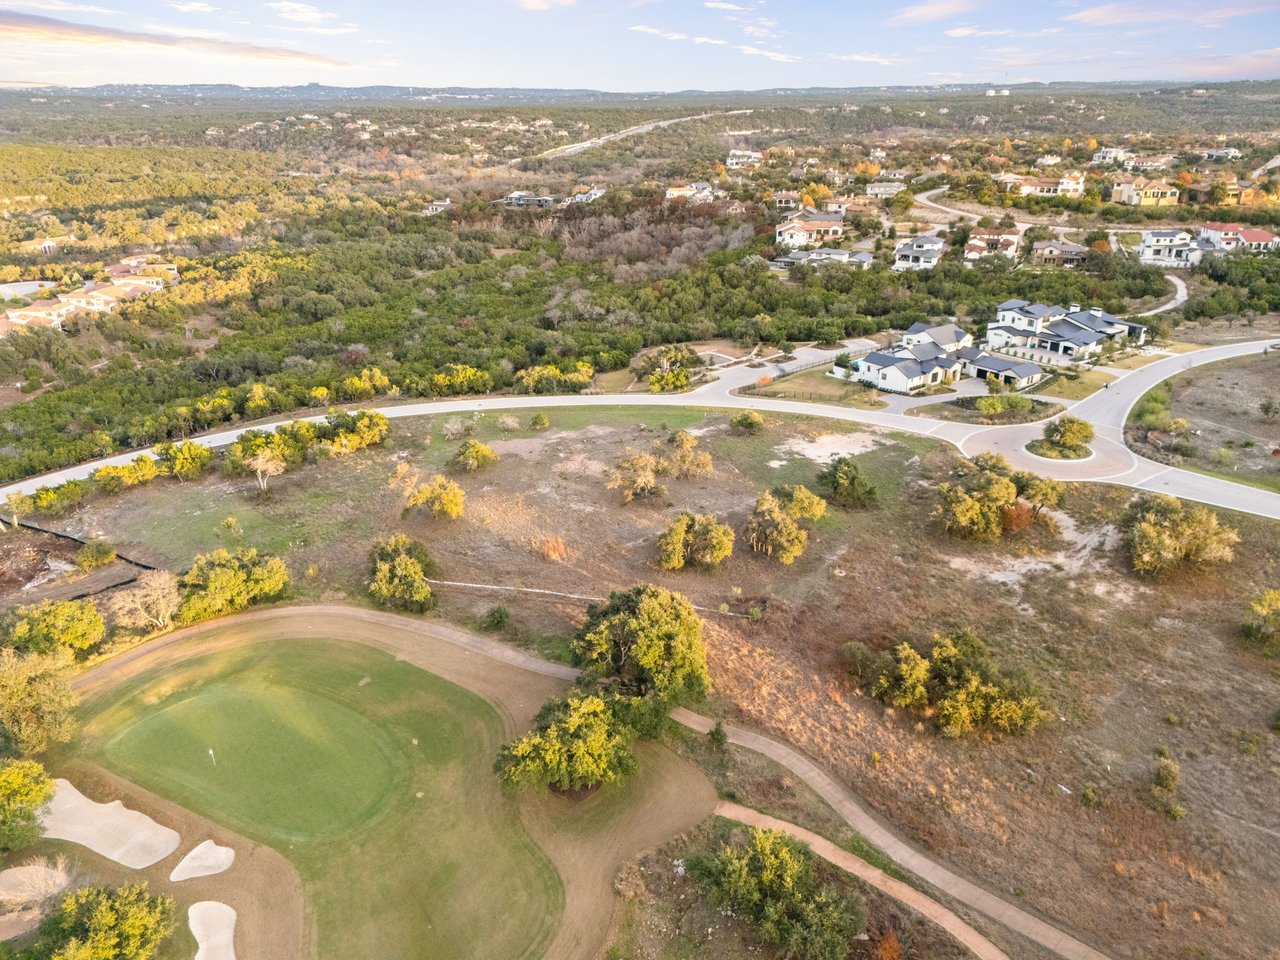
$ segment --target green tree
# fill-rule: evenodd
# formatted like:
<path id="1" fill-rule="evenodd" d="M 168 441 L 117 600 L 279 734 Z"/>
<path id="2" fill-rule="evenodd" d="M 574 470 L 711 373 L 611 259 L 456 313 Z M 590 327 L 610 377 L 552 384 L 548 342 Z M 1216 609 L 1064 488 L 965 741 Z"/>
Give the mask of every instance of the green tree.
<path id="1" fill-rule="evenodd" d="M 75 731 L 74 712 L 77 700 L 70 687 L 70 677 L 73 670 L 73 660 L 65 650 L 47 654 L 25 654 L 6 648 L 0 650 L 0 754 L 27 756 L 43 752 L 51 743 L 68 742 Z"/>
<path id="2" fill-rule="evenodd" d="M 735 539 L 733 529 L 713 516 L 682 513 L 658 540 L 659 564 L 665 569 L 678 570 L 690 564 L 707 569 L 717 567 L 731 556 Z"/>
<path id="3" fill-rule="evenodd" d="M 784 488 L 782 497 L 780 501 L 788 514 L 796 521 L 815 521 L 825 516 L 827 505 L 826 501 L 802 485 L 795 485 Z"/>
<path id="4" fill-rule="evenodd" d="M 861 900 L 818 882 L 814 855 L 799 842 L 779 832 L 752 828 L 744 845 L 725 844 L 708 871 L 715 898 L 756 927 L 762 940 L 778 949 L 781 957 L 791 960 L 842 960 L 849 955 L 850 943 L 866 924 L 866 909 Z"/>
<path id="5" fill-rule="evenodd" d="M 435 607 L 436 599 L 427 578 L 434 570 L 434 563 L 425 545 L 400 533 L 377 543 L 371 552 L 371 576 L 369 586 L 369 594 L 382 605 L 417 612 L 425 612 Z"/>
<path id="6" fill-rule="evenodd" d="M 283 593 L 289 581 L 288 571 L 283 559 L 261 553 L 251 548 L 240 548 L 233 552 L 221 548 L 208 554 L 197 555 L 191 567 L 179 580 L 184 597 L 177 619 L 184 623 L 193 623 L 242 610 L 253 604 L 277 598 Z"/>
<path id="7" fill-rule="evenodd" d="M 531 732 L 503 746 L 493 768 L 507 788 L 515 790 L 551 788 L 563 792 L 617 783 L 635 771 L 635 760 L 631 749 L 635 733 L 618 719 L 603 698 L 576 689 L 565 698 L 550 700 L 540 711 Z"/>
<path id="8" fill-rule="evenodd" d="M 1044 509 L 1055 509 L 1061 505 L 1066 493 L 1066 485 L 1061 481 L 1027 472 L 1016 472 L 1012 477 L 1019 497 L 1031 505 L 1033 510 L 1033 517 L 1038 517 Z"/>
<path id="9" fill-rule="evenodd" d="M 827 491 L 834 502 L 841 506 L 849 508 L 867 508 L 875 505 L 878 495 L 876 487 L 862 475 L 859 467 L 854 458 L 850 456 L 841 456 L 832 461 L 818 476 L 818 483 L 821 488 Z"/>
<path id="10" fill-rule="evenodd" d="M 1002 513 L 1017 501 L 1017 488 L 1011 479 L 986 471 L 982 471 L 961 484 L 943 483 L 938 487 L 938 500 L 933 515 L 941 519 L 944 529 L 956 537 L 983 542 L 994 542 L 1000 539 L 1002 532 Z"/>
<path id="11" fill-rule="evenodd" d="M 485 444 L 473 438 L 463 441 L 458 450 L 449 462 L 450 466 L 468 472 L 476 472 L 497 462 L 498 454 Z"/>
<path id="12" fill-rule="evenodd" d="M 38 815 L 53 797 L 54 785 L 42 764 L 33 760 L 10 759 L 0 762 L 0 852 L 13 852 L 27 846 L 41 837 L 43 832 Z"/>
<path id="13" fill-rule="evenodd" d="M 592 678 L 615 678 L 620 689 L 628 695 L 652 698 L 667 706 L 701 699 L 710 687 L 703 636 L 703 622 L 688 599 L 680 594 L 654 585 L 641 585 L 626 591 L 613 591 L 606 605 L 589 607 L 587 622 L 569 644 L 576 661 Z"/>
<path id="14" fill-rule="evenodd" d="M 1075 453 L 1085 451 L 1094 438 L 1094 427 L 1087 421 L 1067 415 L 1063 415 L 1046 423 L 1042 433 L 1046 443 L 1058 448 Z"/>
<path id="15" fill-rule="evenodd" d="M 167 896 L 152 896 L 146 882 L 113 888 L 98 886 L 83 887 L 65 895 L 59 906 L 40 925 L 37 955 L 55 960 L 151 960 L 175 930 L 173 901 Z"/>
<path id="16" fill-rule="evenodd" d="M 808 541 L 808 532 L 800 527 L 783 502 L 771 492 L 766 491 L 758 497 L 755 508 L 746 525 L 745 536 L 753 550 L 775 558 L 784 565 L 790 565 L 803 553 Z"/>
<path id="17" fill-rule="evenodd" d="M 48 653 L 61 647 L 82 654 L 96 647 L 106 637 L 106 624 L 92 599 L 63 601 L 49 600 L 20 608 L 6 619 L 4 633 L 7 644 L 25 653 Z"/>
<path id="18" fill-rule="evenodd" d="M 625 504 L 635 500 L 663 495 L 666 491 L 665 486 L 660 482 L 659 477 L 666 467 L 665 462 L 651 454 L 628 450 L 628 456 L 619 461 L 614 470 L 607 485 L 607 489 L 621 489 Z"/>
<path id="19" fill-rule="evenodd" d="M 198 478 L 211 464 L 213 454 L 209 448 L 190 440 L 177 443 L 168 443 L 160 445 L 156 450 L 159 461 L 166 472 L 184 482 Z"/>

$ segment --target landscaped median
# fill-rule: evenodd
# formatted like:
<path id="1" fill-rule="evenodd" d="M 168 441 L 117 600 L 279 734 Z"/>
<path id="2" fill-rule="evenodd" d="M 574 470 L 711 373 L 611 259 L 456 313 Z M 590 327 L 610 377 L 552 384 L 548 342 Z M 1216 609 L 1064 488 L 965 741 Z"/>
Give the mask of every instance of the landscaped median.
<path id="1" fill-rule="evenodd" d="M 1047 459 L 1060 460 L 1084 460 L 1093 456 L 1093 452 L 1088 445 L 1094 438 L 1094 427 L 1087 421 L 1067 415 L 1063 415 L 1045 424 L 1042 438 L 1030 441 L 1026 446 L 1026 450 L 1033 455 Z"/>
<path id="2" fill-rule="evenodd" d="M 995 426 L 1011 425 L 1038 421 L 1061 413 L 1065 408 L 1060 404 L 1051 403 L 1018 394 L 1006 394 L 977 397 L 961 397 L 950 401 L 914 407 L 906 412 L 912 416 L 969 424 Z"/>

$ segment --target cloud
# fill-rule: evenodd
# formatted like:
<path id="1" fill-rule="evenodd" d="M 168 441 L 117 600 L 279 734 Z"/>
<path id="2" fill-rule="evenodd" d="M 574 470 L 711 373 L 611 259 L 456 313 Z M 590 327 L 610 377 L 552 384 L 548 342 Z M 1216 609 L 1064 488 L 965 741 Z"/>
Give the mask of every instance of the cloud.
<path id="1" fill-rule="evenodd" d="M 327 66 L 348 66 L 341 61 L 297 50 L 189 36 L 170 37 L 158 34 L 118 29 L 71 22 L 48 17 L 16 13 L 0 10 L 0 34 L 5 41 L 16 40 L 43 43 L 127 45 L 185 50 L 264 60 L 289 60 Z"/>
<path id="2" fill-rule="evenodd" d="M 1268 79 L 1280 75 L 1280 46 L 1241 53 L 1195 56 L 1166 61 L 1166 68 L 1188 78 L 1211 80 Z"/>
<path id="3" fill-rule="evenodd" d="M 890 57 L 876 54 L 853 53 L 855 54 L 827 54 L 826 58 L 830 60 L 845 62 L 869 63 L 887 66 L 898 64 L 903 62 L 901 58 Z"/>
<path id="4" fill-rule="evenodd" d="M 104 15 L 116 15 L 118 11 L 91 4 L 78 3 L 67 0 L 0 0 L 4 8 L 9 10 L 20 9 L 34 9 L 45 13 L 53 11 L 71 13 L 84 13 Z"/>
<path id="5" fill-rule="evenodd" d="M 208 3 L 191 0 L 191 2 L 174 2 L 171 0 L 169 6 L 177 11 L 185 13 L 191 13 L 210 14 L 216 12 L 218 8 Z"/>
<path id="6" fill-rule="evenodd" d="M 739 45 L 734 48 L 746 55 L 763 57 L 772 61 L 782 63 L 791 63 L 803 61 L 804 58 L 797 55 L 793 55 L 775 51 L 766 50 L 747 45 Z"/>
<path id="7" fill-rule="evenodd" d="M 711 9 L 739 12 L 745 11 L 748 8 L 722 0 L 705 0 L 704 7 Z"/>
<path id="8" fill-rule="evenodd" d="M 556 7 L 569 6 L 576 2 L 576 0 L 515 0 L 523 8 L 530 11 L 546 11 Z"/>
<path id="9" fill-rule="evenodd" d="M 631 31 L 658 37 L 670 41 L 687 41 L 697 45 L 728 45 L 726 40 L 702 36 L 691 36 L 682 33 L 666 31 L 648 26 L 638 25 L 627 28 Z"/>
<path id="10" fill-rule="evenodd" d="M 1064 17 L 1066 21 L 1093 26 L 1112 26 L 1146 22 L 1155 24 L 1180 21 L 1193 23 L 1203 27 L 1219 27 L 1226 20 L 1268 11 L 1271 7 L 1267 5 L 1251 4 L 1239 4 L 1214 7 L 1196 6 L 1181 8 L 1165 5 L 1155 8 L 1136 3 L 1109 3 L 1079 11 Z"/>
<path id="11" fill-rule="evenodd" d="M 1046 36 L 1061 32 L 1063 28 L 1050 28 L 1034 31 L 1024 31 L 1008 28 L 986 30 L 970 26 L 949 29 L 944 32 L 946 36 L 955 38 L 1016 36 L 1021 37 L 1037 37 Z"/>
<path id="12" fill-rule="evenodd" d="M 301 26 L 297 27 L 275 26 L 276 30 L 322 36 L 336 36 L 347 35 L 359 32 L 360 28 L 358 24 L 352 23 L 346 23 L 341 25 L 331 26 Z"/>
<path id="13" fill-rule="evenodd" d="M 937 21 L 970 11 L 978 5 L 977 0 L 927 0 L 924 2 L 903 8 L 886 22 L 889 26 L 906 26 Z"/>
<path id="14" fill-rule="evenodd" d="M 325 12 L 310 4 L 295 2 L 295 0 L 274 0 L 263 5 L 267 8 L 275 10 L 280 18 L 288 21 L 313 25 L 318 25 L 329 19 L 337 19 L 338 13 Z"/>

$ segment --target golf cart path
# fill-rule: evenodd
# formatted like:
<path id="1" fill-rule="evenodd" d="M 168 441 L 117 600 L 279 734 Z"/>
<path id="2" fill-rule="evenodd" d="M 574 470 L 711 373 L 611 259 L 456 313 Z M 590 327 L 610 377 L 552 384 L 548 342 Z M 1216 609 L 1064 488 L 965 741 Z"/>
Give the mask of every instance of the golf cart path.
<path id="1" fill-rule="evenodd" d="M 156 667 L 179 663 L 193 655 L 231 645 L 305 636 L 326 636 L 376 647 L 481 695 L 505 716 L 509 732 L 526 728 L 545 699 L 563 692 L 580 672 L 448 624 L 341 605 L 279 607 L 245 613 L 166 635 L 97 665 L 75 679 L 73 686 L 81 693 L 95 693 Z M 790 770 L 823 798 L 855 830 L 905 868 L 970 907 L 1044 947 L 1065 960 L 1109 960 L 1106 956 L 1061 930 L 954 873 L 893 833 L 867 810 L 850 789 L 796 749 L 764 735 L 726 724 L 724 729 L 731 743 L 759 752 Z M 608 926 L 602 927 L 599 913 L 584 917 L 587 930 L 593 925 L 600 931 L 593 937 L 583 929 L 580 906 L 571 902 L 571 890 L 566 883 L 565 919 L 554 945 L 599 946 Z M 657 845 L 659 840 L 631 849 L 623 841 L 599 861 L 610 861 L 613 873 L 625 860 Z M 682 708 L 672 712 L 672 718 L 697 732 L 708 732 L 714 725 L 714 720 Z M 694 824 L 711 812 L 715 802 L 704 811 L 699 809 L 700 799 L 686 794 L 678 796 L 679 807 L 694 807 Z M 680 822 L 666 837 L 680 833 L 691 812 L 684 808 L 674 815 Z M 549 952 L 547 956 L 594 956 L 587 950 L 570 954 Z"/>
<path id="2" fill-rule="evenodd" d="M 511 395 L 404 403 L 372 408 L 392 419 L 499 411 L 577 407 L 658 407 L 749 410 L 820 417 L 931 437 L 949 442 L 969 456 L 986 451 L 1004 454 L 1015 469 L 1028 470 L 1063 481 L 1110 483 L 1160 493 L 1280 520 L 1280 494 L 1152 461 L 1132 452 L 1124 443 L 1123 428 L 1130 410 L 1147 390 L 1171 376 L 1199 365 L 1259 353 L 1275 345 L 1275 338 L 1226 344 L 1166 358 L 1126 373 L 1104 389 L 1071 406 L 1071 415 L 1093 423 L 1097 435 L 1092 458 L 1076 461 L 1046 460 L 1026 452 L 1025 443 L 1039 436 L 1044 423 L 990 427 L 943 421 L 892 412 L 863 410 L 804 401 L 748 396 L 736 392 L 754 383 L 763 373 L 779 373 L 834 358 L 834 353 L 808 348 L 797 351 L 797 361 L 786 365 L 753 369 L 744 365 L 722 369 L 717 380 L 681 394 L 646 394 L 533 396 Z M 72 466 L 0 487 L 0 500 L 10 493 L 33 493 L 37 488 L 85 478 L 102 465 L 125 465 L 152 447 Z M 207 447 L 218 448 L 231 444 L 247 430 L 264 430 L 297 420 L 322 421 L 323 415 L 284 417 L 191 438 Z"/>
<path id="3" fill-rule="evenodd" d="M 808 845 L 814 854 L 913 909 L 943 929 L 981 960 L 1010 960 L 1009 956 L 949 910 L 907 884 L 895 879 L 858 857 L 844 850 L 825 838 L 797 825 L 728 801 L 720 801 L 715 811 L 718 816 L 754 827 L 782 832 Z"/>

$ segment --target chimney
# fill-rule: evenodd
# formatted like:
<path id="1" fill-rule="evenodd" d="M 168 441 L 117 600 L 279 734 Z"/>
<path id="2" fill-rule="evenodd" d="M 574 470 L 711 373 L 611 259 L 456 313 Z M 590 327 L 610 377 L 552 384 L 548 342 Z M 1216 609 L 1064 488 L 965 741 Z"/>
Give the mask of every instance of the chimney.
<path id="1" fill-rule="evenodd" d="M 1102 315 L 1102 311 L 1100 307 L 1095 306 L 1090 308 L 1090 313 L 1095 317 L 1099 317 Z"/>
<path id="2" fill-rule="evenodd" d="M 1070 303 L 1068 312 L 1073 313 L 1080 312 L 1082 306 L 1078 303 Z"/>

